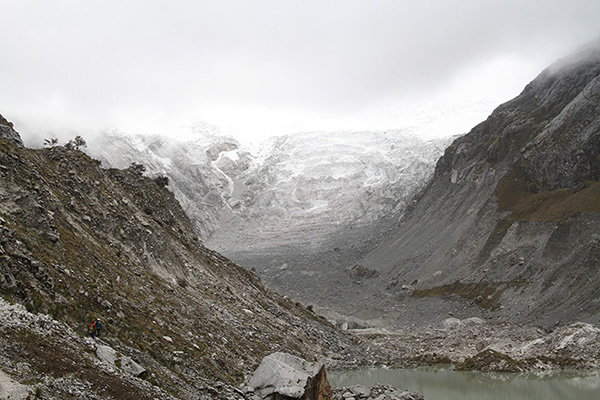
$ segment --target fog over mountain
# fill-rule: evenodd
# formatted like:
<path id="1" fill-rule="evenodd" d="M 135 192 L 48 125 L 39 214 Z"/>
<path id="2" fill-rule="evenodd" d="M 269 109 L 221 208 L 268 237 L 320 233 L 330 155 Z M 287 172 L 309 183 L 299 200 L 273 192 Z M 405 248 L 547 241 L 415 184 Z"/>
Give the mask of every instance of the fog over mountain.
<path id="1" fill-rule="evenodd" d="M 597 22 L 600 2 L 585 0 L 480 1 L 476 0 L 372 1 L 355 0 L 318 2 L 262 0 L 255 2 L 237 0 L 191 2 L 158 0 L 105 1 L 100 4 L 67 0 L 52 1 L 30 0 L 0 2 L 3 15 L 11 15 L 0 27 L 0 46 L 7 54 L 0 66 L 0 108 L 10 116 L 27 145 L 40 145 L 47 136 L 56 136 L 65 141 L 77 133 L 86 135 L 109 128 L 137 134 L 159 134 L 176 137 L 187 133 L 187 127 L 201 119 L 244 141 L 304 131 L 352 131 L 401 129 L 411 123 L 411 106 L 445 100 L 461 110 L 454 118 L 464 118 L 478 101 L 488 105 L 482 114 L 462 121 L 459 133 L 464 133 L 489 114 L 496 105 L 515 96 L 536 73 L 556 59 L 600 35 Z"/>

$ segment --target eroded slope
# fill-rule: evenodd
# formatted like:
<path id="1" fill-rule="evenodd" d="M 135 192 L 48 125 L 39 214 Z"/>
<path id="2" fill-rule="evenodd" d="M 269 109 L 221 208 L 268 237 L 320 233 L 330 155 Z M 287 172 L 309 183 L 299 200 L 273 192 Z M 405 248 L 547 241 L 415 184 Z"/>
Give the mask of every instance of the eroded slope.
<path id="1" fill-rule="evenodd" d="M 437 164 L 435 175 L 397 231 L 364 260 L 364 264 L 380 272 L 381 278 L 369 282 L 383 289 L 379 298 L 364 303 L 361 316 L 368 317 L 378 309 L 391 310 L 396 323 L 420 323 L 442 319 L 450 313 L 464 317 L 479 315 L 515 321 L 553 324 L 582 320 L 597 323 L 600 319 L 600 190 L 600 45 L 596 42 L 545 70 L 516 98 L 497 108 L 486 121 L 477 126 L 468 134 L 454 141 Z"/>
<path id="2" fill-rule="evenodd" d="M 15 328 L 9 324 L 0 324 L 3 340 L 0 347 L 4 371 L 14 378 L 52 387 L 57 398 L 69 398 L 68 391 L 80 383 L 99 398 L 149 398 L 156 395 L 148 387 L 156 386 L 162 394 L 179 398 L 198 398 L 211 384 L 240 382 L 269 352 L 283 350 L 310 359 L 342 356 L 341 346 L 348 347 L 351 341 L 302 306 L 264 289 L 256 276 L 200 244 L 189 220 L 163 181 L 145 178 L 138 164 L 124 170 L 103 170 L 99 163 L 70 145 L 37 150 L 25 148 L 13 140 L 0 139 L 0 286 L 5 300 L 24 304 L 30 312 L 49 314 L 83 337 L 91 318 L 101 317 L 104 323 L 103 340 L 119 352 L 133 358 L 149 371 L 147 381 L 126 379 L 118 374 L 98 370 L 81 341 L 62 343 L 67 339 L 48 327 L 49 331 Z M 105 392 L 103 386 L 120 387 L 114 392 Z M 70 364 L 80 359 L 80 367 Z"/>

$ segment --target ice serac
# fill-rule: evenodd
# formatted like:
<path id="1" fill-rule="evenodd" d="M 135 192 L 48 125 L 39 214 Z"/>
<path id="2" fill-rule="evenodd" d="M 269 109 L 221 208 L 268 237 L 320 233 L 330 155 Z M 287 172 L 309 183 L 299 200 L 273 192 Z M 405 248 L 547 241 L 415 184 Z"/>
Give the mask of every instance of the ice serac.
<path id="1" fill-rule="evenodd" d="M 600 44 L 596 42 L 547 68 L 514 99 L 498 107 L 486 120 L 452 143 L 438 162 L 433 178 L 404 219 L 402 224 L 362 261 L 380 274 L 373 284 L 385 288 L 383 297 L 366 305 L 363 310 L 382 308 L 397 311 L 392 317 L 404 323 L 444 318 L 451 312 L 461 318 L 480 314 L 509 320 L 540 323 L 550 325 L 580 320 L 597 323 L 600 317 L 600 211 Z"/>
<path id="2" fill-rule="evenodd" d="M 382 132 L 322 132 L 302 133 L 276 138 L 257 171 L 252 183 L 260 187 L 252 201 L 245 204 L 245 210 L 222 224 L 206 242 L 207 246 L 217 249 L 248 268 L 255 268 L 269 286 L 300 300 L 338 306 L 347 310 L 352 282 L 357 279 L 358 261 L 378 240 L 396 224 L 409 199 L 426 181 L 433 172 L 434 163 L 444 147 L 444 141 L 424 141 L 402 131 Z"/>
<path id="3" fill-rule="evenodd" d="M 108 166 L 125 167 L 134 162 L 143 163 L 150 177 L 169 176 L 169 186 L 191 219 L 195 228 L 208 247 L 215 249 L 249 269 L 254 268 L 269 286 L 300 300 L 328 304 L 337 303 L 344 309 L 348 304 L 348 293 L 354 282 L 369 276 L 369 272 L 356 263 L 387 232 L 396 225 L 409 199 L 432 175 L 436 161 L 450 140 L 422 140 L 405 131 L 357 132 L 310 132 L 277 137 L 267 142 L 261 150 L 253 154 L 234 139 L 221 136 L 203 126 L 196 129 L 193 138 L 181 142 L 157 136 L 131 136 L 115 133 L 106 135 L 100 144 L 90 145 L 90 150 Z"/>
<path id="4" fill-rule="evenodd" d="M 202 239 L 209 237 L 220 225 L 222 219 L 226 219 L 235 212 L 239 212 L 244 200 L 238 200 L 240 188 L 247 188 L 241 183 L 247 180 L 248 170 L 252 165 L 254 159 L 248 152 L 241 149 L 239 144 L 235 139 L 219 135 L 217 129 L 206 124 L 193 127 L 192 138 L 182 141 L 158 135 L 129 135 L 119 132 L 108 132 L 95 140 L 90 141 L 88 152 L 102 161 L 106 167 L 124 168 L 135 162 L 144 165 L 147 175 L 154 178 L 164 176 L 169 178 L 169 187 L 193 223 L 194 229 Z"/>

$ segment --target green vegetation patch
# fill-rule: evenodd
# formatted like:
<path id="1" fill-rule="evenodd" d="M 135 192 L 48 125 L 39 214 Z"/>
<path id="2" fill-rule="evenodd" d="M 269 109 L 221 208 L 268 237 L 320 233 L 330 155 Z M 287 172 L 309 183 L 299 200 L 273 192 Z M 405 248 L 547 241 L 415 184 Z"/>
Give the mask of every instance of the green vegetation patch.
<path id="1" fill-rule="evenodd" d="M 527 283 L 523 281 L 497 282 L 464 282 L 456 281 L 455 283 L 424 289 L 414 290 L 412 296 L 417 298 L 434 297 L 453 295 L 457 295 L 464 299 L 471 300 L 482 309 L 489 310 L 497 310 L 500 306 L 500 298 L 506 289 L 511 288 L 516 288 L 524 286 Z"/>
<path id="2" fill-rule="evenodd" d="M 490 349 L 486 349 L 472 357 L 468 358 L 463 362 L 456 365 L 455 368 L 459 371 L 472 371 L 495 372 L 522 372 L 530 370 L 532 366 L 532 360 L 516 360 L 507 355 Z"/>

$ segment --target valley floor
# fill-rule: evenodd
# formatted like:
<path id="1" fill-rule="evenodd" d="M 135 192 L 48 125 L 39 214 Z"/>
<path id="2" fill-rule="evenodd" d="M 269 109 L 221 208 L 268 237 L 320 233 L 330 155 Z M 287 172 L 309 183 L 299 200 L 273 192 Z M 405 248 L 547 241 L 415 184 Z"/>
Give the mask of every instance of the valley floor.
<path id="1" fill-rule="evenodd" d="M 584 323 L 577 323 L 551 330 L 546 328 L 530 327 L 513 324 L 485 321 L 479 318 L 470 318 L 462 320 L 455 318 L 447 318 L 440 326 L 391 331 L 383 329 L 357 329 L 351 331 L 363 340 L 362 346 L 349 350 L 331 363 L 331 369 L 352 369 L 370 366 L 384 366 L 392 368 L 398 368 L 440 364 L 451 364 L 457 369 L 502 372 L 523 372 L 532 370 L 600 368 L 600 328 Z"/>

